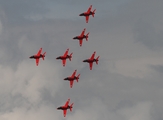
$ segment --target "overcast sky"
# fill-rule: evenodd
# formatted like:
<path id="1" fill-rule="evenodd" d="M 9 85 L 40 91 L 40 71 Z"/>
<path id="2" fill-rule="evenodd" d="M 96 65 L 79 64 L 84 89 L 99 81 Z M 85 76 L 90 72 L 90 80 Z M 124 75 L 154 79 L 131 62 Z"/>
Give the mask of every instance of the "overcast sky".
<path id="1" fill-rule="evenodd" d="M 72 0 L 0 0 L 0 120 L 91 120 L 163 120 L 163 78 L 163 0 Z M 58 111 L 56 108 L 64 104 L 70 97 L 70 103 L 74 102 L 73 112 L 67 111 L 67 115 L 64 119 L 62 111 Z M 36 54 L 41 47 L 47 52 L 45 60 L 40 59 L 39 67 L 35 65 L 35 60 L 29 58 L 29 56 Z M 96 56 L 100 56 L 99 65 L 93 64 L 93 70 L 89 70 L 89 65 L 81 61 L 90 57 L 95 50 Z M 73 51 L 73 56 L 72 61 L 67 60 L 66 66 L 64 68 L 61 61 L 55 58 L 63 54 L 68 47 L 71 54 Z M 71 39 L 80 34 L 85 27 L 87 32 L 90 32 L 88 41 L 83 41 L 82 47 L 79 46 L 79 41 Z M 95 17 L 90 16 L 89 23 L 85 24 L 85 18 L 78 15 L 86 11 L 90 5 L 93 5 L 92 9 L 96 9 Z M 76 68 L 77 74 L 81 74 L 79 82 L 74 81 L 73 88 L 70 88 L 68 81 L 62 80 L 71 75 Z"/>

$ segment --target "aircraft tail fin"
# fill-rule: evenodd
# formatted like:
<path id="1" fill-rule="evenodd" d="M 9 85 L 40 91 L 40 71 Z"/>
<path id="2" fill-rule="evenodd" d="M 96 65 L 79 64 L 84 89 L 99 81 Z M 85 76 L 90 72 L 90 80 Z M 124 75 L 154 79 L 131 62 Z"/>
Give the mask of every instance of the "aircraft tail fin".
<path id="1" fill-rule="evenodd" d="M 46 52 L 44 52 L 42 57 L 43 61 L 46 53 Z"/>
<path id="2" fill-rule="evenodd" d="M 72 54 L 71 52 L 69 59 L 71 62 L 72 56 L 73 52 Z"/>
<path id="3" fill-rule="evenodd" d="M 73 104 L 74 104 L 73 102 L 70 106 L 70 110 L 72 113 Z"/>
<path id="4" fill-rule="evenodd" d="M 77 83 L 78 81 L 78 80 L 80 76 L 80 75 L 79 73 L 76 79 Z"/>
<path id="5" fill-rule="evenodd" d="M 93 18 L 96 10 L 95 8 L 92 14 L 92 16 Z"/>
<path id="6" fill-rule="evenodd" d="M 100 60 L 98 60 L 100 56 L 99 55 L 96 59 L 96 64 L 98 64 L 98 61 Z"/>
<path id="7" fill-rule="evenodd" d="M 86 36 L 86 41 L 88 41 L 88 39 L 89 31 Z"/>

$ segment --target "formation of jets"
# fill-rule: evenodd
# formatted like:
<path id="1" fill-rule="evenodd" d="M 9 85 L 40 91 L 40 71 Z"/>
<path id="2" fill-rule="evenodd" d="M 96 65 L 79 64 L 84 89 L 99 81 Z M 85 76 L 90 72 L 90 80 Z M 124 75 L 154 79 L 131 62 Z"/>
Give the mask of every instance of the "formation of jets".
<path id="1" fill-rule="evenodd" d="M 64 78 L 65 82 L 66 80 L 70 82 L 70 88 L 74 87 L 73 86 L 74 81 L 75 79 L 77 83 L 78 82 L 80 75 L 81 74 L 76 75 L 77 70 L 75 70 L 72 74 L 71 76 Z M 73 103 L 70 105 L 69 106 L 70 99 L 68 99 L 65 104 L 64 106 L 61 106 L 56 109 L 59 110 L 63 110 L 63 116 L 66 117 L 67 109 L 71 109 L 69 110 L 72 111 L 73 105 L 75 103 Z M 39 64 L 39 60 L 41 57 L 44 61 L 44 58 L 46 53 L 45 51 L 42 55 L 42 49 L 41 47 L 36 55 L 29 56 L 31 57 L 28 58 L 33 59 L 37 60 L 36 61 L 36 66 L 40 65 Z M 65 66 L 66 64 L 66 59 L 69 59 L 71 62 L 72 56 L 73 53 L 69 54 L 68 55 L 69 49 L 69 47 L 65 52 L 63 56 L 60 56 L 55 59 L 59 59 L 62 60 L 62 65 Z M 88 41 L 88 38 L 89 32 L 85 35 L 86 28 L 84 28 L 84 29 L 80 35 L 73 38 L 75 41 L 75 39 L 79 40 L 79 42 L 80 48 L 82 45 L 83 39 L 87 39 L 85 40 Z M 88 62 L 89 64 L 90 70 L 92 70 L 93 64 L 93 62 L 96 62 L 97 65 L 99 60 L 99 55 L 95 60 L 94 56 L 95 58 L 96 51 L 94 51 L 94 52 L 90 58 L 88 59 L 83 60 L 83 62 Z M 86 20 L 86 22 L 87 24 L 89 20 L 89 16 L 92 15 L 94 18 L 94 16 L 96 9 L 95 9 L 92 11 L 91 12 L 92 6 L 91 4 L 90 6 L 86 12 L 80 14 L 79 16 L 85 16 Z"/>

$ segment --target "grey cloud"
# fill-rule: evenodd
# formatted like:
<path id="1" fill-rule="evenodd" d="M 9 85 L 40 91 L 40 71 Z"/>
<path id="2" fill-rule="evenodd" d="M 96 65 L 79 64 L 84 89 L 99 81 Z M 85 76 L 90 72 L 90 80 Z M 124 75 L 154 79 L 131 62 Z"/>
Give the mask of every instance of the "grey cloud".
<path id="1" fill-rule="evenodd" d="M 162 75 L 163 71 L 163 66 L 161 65 L 151 65 L 150 67 L 156 71 L 161 75 Z"/>
<path id="2" fill-rule="evenodd" d="M 135 41 L 143 43 L 145 45 L 151 49 L 155 49 L 162 48 L 163 43 L 162 38 L 163 40 L 163 33 L 162 35 L 163 30 L 159 30 L 158 32 L 157 28 L 156 28 L 151 24 L 144 21 L 140 21 L 142 20 L 138 21 L 135 25 L 134 30 L 133 29 Z"/>
<path id="3" fill-rule="evenodd" d="M 13 0 L 15 1 L 11 0 L 5 1 L 6 0 L 1 0 L 0 3 L 0 7 L 5 13 L 7 15 L 8 23 L 21 24 L 24 20 L 25 22 L 25 16 L 27 16 L 31 14 L 37 14 L 35 13 L 39 14 L 38 13 L 44 14 L 48 12 L 48 9 L 45 7 L 42 6 L 46 3 L 43 1 L 39 1 L 39 2 L 36 0 L 23 1 L 21 0 Z"/>
<path id="4" fill-rule="evenodd" d="M 120 13 L 119 11 L 120 21 L 123 21 L 127 23 L 131 26 L 133 27 L 134 40 L 138 42 L 142 43 L 151 49 L 159 49 L 161 48 L 163 43 L 162 42 L 163 37 L 162 34 L 163 31 L 161 25 L 162 27 L 162 21 L 161 23 L 162 15 L 162 8 L 161 3 L 162 5 L 163 1 L 159 0 L 155 1 L 149 0 L 151 1 L 143 0 L 139 1 L 135 1 L 131 2 L 130 3 L 120 7 Z"/>

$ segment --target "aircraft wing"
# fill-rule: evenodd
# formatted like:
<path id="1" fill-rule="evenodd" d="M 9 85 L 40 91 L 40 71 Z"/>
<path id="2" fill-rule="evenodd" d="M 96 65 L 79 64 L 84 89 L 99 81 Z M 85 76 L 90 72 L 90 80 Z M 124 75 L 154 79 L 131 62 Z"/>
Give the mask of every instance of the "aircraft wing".
<path id="1" fill-rule="evenodd" d="M 86 22 L 87 24 L 89 20 L 89 16 L 85 16 L 86 20 Z"/>
<path id="2" fill-rule="evenodd" d="M 90 69 L 91 70 L 92 70 L 93 62 L 91 62 L 89 63 Z"/>
<path id="3" fill-rule="evenodd" d="M 37 54 L 37 56 L 41 56 L 40 55 L 42 51 L 42 48 L 41 47 Z"/>
<path id="4" fill-rule="evenodd" d="M 80 36 L 83 36 L 85 32 L 86 28 L 85 30 L 85 27 Z"/>
<path id="5" fill-rule="evenodd" d="M 66 64 L 66 59 L 63 59 L 62 62 L 63 66 L 67 65 Z"/>
<path id="6" fill-rule="evenodd" d="M 36 60 L 36 64 L 38 67 L 39 62 L 39 58 L 37 58 Z"/>
<path id="7" fill-rule="evenodd" d="M 74 81 L 72 81 L 74 80 L 70 81 L 70 88 L 72 88 L 73 84 Z"/>
<path id="8" fill-rule="evenodd" d="M 77 70 L 75 70 L 72 75 L 71 77 L 73 77 L 73 79 L 75 75 Z"/>
<path id="9" fill-rule="evenodd" d="M 79 45 L 82 46 L 82 44 L 83 40 L 81 38 L 79 41 Z"/>
<path id="10" fill-rule="evenodd" d="M 94 52 L 91 57 L 90 59 L 93 60 L 96 52 Z"/>
<path id="11" fill-rule="evenodd" d="M 64 107 L 68 107 L 70 100 L 71 99 L 68 99 L 64 106 Z"/>
<path id="12" fill-rule="evenodd" d="M 66 57 L 68 53 L 69 49 L 68 48 L 64 54 L 64 57 Z"/>
<path id="13" fill-rule="evenodd" d="M 65 118 L 66 116 L 67 110 L 63 110 L 63 114 Z"/>
<path id="14" fill-rule="evenodd" d="M 87 13 L 90 13 L 92 6 L 91 4 L 87 11 Z"/>

